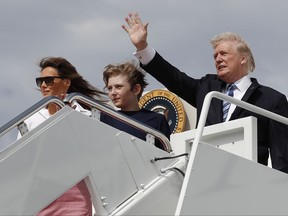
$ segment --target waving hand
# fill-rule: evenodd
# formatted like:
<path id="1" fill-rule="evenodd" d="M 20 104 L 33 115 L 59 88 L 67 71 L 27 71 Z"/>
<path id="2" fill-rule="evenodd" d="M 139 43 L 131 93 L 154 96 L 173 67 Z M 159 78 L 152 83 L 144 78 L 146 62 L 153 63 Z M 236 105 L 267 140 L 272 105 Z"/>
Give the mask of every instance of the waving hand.
<path id="1" fill-rule="evenodd" d="M 122 25 L 122 28 L 127 32 L 129 36 L 131 41 L 138 51 L 140 51 L 146 48 L 148 44 L 147 42 L 147 38 L 148 32 L 147 33 L 148 25 L 150 23 L 147 23 L 143 24 L 138 14 L 139 13 L 129 13 L 129 16 L 125 18 L 127 25 Z"/>

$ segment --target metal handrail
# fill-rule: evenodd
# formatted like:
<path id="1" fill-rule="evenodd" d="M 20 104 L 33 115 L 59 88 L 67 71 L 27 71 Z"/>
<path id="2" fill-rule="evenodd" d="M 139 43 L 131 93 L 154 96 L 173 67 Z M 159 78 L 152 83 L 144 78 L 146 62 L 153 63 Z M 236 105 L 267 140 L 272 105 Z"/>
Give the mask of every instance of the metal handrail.
<path id="1" fill-rule="evenodd" d="M 195 138 L 193 144 L 193 146 L 198 144 L 202 136 L 206 121 L 208 113 L 210 106 L 211 100 L 214 98 L 227 101 L 240 107 L 250 111 L 266 117 L 282 123 L 288 125 L 288 118 L 282 116 L 266 110 L 264 109 L 251 104 L 244 101 L 239 100 L 222 93 L 214 91 L 208 93 L 205 98 L 200 116 L 196 133 Z"/>
<path id="2" fill-rule="evenodd" d="M 198 145 L 202 137 L 207 117 L 210 106 L 210 104 L 213 98 L 217 98 L 218 99 L 227 101 L 240 107 L 250 111 L 266 117 L 282 123 L 288 125 L 288 118 L 282 116 L 266 110 L 264 109 L 248 103 L 244 101 L 239 100 L 222 93 L 215 91 L 213 91 L 208 93 L 205 97 L 197 128 L 190 155 L 190 158 L 195 158 L 196 153 L 198 146 Z M 182 185 L 182 189 L 187 187 L 189 181 L 189 177 L 192 171 L 192 167 L 193 165 L 192 160 L 187 164 L 186 174 Z M 181 190 L 175 215 L 180 215 L 180 210 L 181 212 L 182 205 L 179 205 L 180 203 L 182 204 L 185 196 L 185 190 L 183 191 Z"/>
<path id="3" fill-rule="evenodd" d="M 62 100 L 55 96 L 47 96 L 23 112 L 7 123 L 0 128 L 0 137 L 7 133 L 8 132 L 15 127 L 18 126 L 25 120 L 46 106 L 51 103 L 55 103 L 57 105 L 61 108 L 62 108 L 66 105 L 65 104 Z"/>
<path id="4" fill-rule="evenodd" d="M 126 116 L 119 112 L 105 105 L 101 104 L 98 100 L 90 98 L 82 94 L 78 93 L 72 93 L 68 95 L 67 95 L 63 101 L 66 103 L 70 103 L 74 100 L 81 102 L 90 107 L 93 107 L 102 112 L 115 118 L 128 124 L 133 127 L 152 135 L 158 139 L 163 145 L 164 143 L 165 149 L 166 151 L 171 152 L 172 150 L 169 139 L 164 135 L 153 128 L 144 125 L 140 122 L 127 116 Z"/>

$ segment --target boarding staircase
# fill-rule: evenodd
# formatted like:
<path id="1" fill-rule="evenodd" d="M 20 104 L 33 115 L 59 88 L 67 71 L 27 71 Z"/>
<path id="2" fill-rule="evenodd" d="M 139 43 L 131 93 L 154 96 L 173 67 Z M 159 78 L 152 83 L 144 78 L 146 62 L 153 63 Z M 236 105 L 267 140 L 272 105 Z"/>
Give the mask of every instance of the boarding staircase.
<path id="1" fill-rule="evenodd" d="M 74 93 L 67 96 L 64 101 L 52 96 L 43 99 L 0 128 L 0 138 L 15 127 L 19 128 L 23 137 L 13 142 L 0 152 L 0 215 L 34 215 L 80 181 L 84 179 L 88 187 L 95 211 L 95 215 L 254 215 L 288 215 L 288 209 L 286 205 L 286 199 L 288 192 L 288 175 L 257 163 L 257 121 L 254 117 L 250 117 L 206 127 L 204 127 L 210 103 L 213 98 L 229 101 L 239 106 L 269 117 L 284 124 L 288 124 L 288 119 L 216 92 L 211 92 L 206 97 L 197 129 L 171 135 L 170 141 L 160 133 L 94 100 L 83 95 Z M 127 133 L 100 122 L 100 112 L 110 115 L 147 133 L 147 140 L 143 141 Z M 50 103 L 54 103 L 59 106 L 60 110 L 33 130 L 28 132 L 23 121 Z M 92 115 L 88 117 L 72 109 L 69 104 L 75 100 L 91 108 Z M 153 144 L 155 139 L 159 139 L 166 147 L 166 151 L 156 148 Z"/>

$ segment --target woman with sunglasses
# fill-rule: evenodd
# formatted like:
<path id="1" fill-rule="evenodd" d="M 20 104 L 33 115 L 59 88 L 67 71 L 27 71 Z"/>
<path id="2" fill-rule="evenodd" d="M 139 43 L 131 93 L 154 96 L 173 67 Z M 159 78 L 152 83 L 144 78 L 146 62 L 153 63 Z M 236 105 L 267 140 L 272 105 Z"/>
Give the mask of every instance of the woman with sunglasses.
<path id="1" fill-rule="evenodd" d="M 40 77 L 36 78 L 36 83 L 44 97 L 49 96 L 56 96 L 62 99 L 68 94 L 73 92 L 77 92 L 104 102 L 104 96 L 105 94 L 94 87 L 79 74 L 74 66 L 64 58 L 58 57 L 47 57 L 40 60 L 39 66 L 41 69 L 41 73 Z M 90 195 L 83 179 L 77 184 L 45 208 L 40 211 L 37 215 L 45 216 L 58 215 L 92 216 L 92 204 Z M 49 104 L 46 109 L 41 110 L 26 120 L 25 121 L 29 131 L 34 128 L 54 114 L 58 109 L 57 105 L 53 104 Z M 87 115 L 90 115 L 90 111 L 83 108 L 79 103 L 76 102 L 71 105 L 74 109 Z"/>
<path id="2" fill-rule="evenodd" d="M 40 60 L 39 66 L 41 69 L 41 76 L 36 79 L 36 83 L 42 93 L 43 97 L 50 96 L 57 96 L 63 99 L 68 94 L 73 92 L 77 92 L 93 98 L 97 97 L 97 99 L 103 100 L 102 96 L 106 94 L 104 93 L 93 86 L 80 75 L 72 64 L 65 59 L 60 57 L 47 57 Z M 48 106 L 49 114 L 54 114 L 57 110 L 57 106 L 53 104 Z M 79 104 L 77 104 L 76 108 L 78 111 L 82 111 L 87 112 L 87 110 L 82 110 Z"/>

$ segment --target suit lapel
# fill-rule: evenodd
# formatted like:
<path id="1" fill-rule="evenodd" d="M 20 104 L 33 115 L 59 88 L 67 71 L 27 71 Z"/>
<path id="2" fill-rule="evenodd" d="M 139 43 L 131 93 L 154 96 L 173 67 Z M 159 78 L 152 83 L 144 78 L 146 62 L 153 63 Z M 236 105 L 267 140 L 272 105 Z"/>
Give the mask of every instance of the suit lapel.
<path id="1" fill-rule="evenodd" d="M 211 115 L 211 119 L 215 119 L 217 123 L 218 122 L 222 122 L 223 117 L 222 104 L 222 100 L 217 99 L 213 99 L 211 102 L 210 109 L 211 112 L 209 112 L 215 116 L 212 117 Z M 227 84 L 219 79 L 218 80 L 214 80 L 211 84 L 211 88 L 213 92 L 214 91 L 222 92 L 222 89 L 224 89 L 226 85 Z"/>
<path id="2" fill-rule="evenodd" d="M 247 102 L 250 97 L 257 87 L 258 88 L 260 86 L 256 79 L 252 78 L 251 77 L 252 83 L 249 87 L 244 95 L 241 100 Z M 237 106 L 232 114 L 230 119 L 232 120 L 239 117 L 239 113 L 244 109 L 242 108 Z"/>

